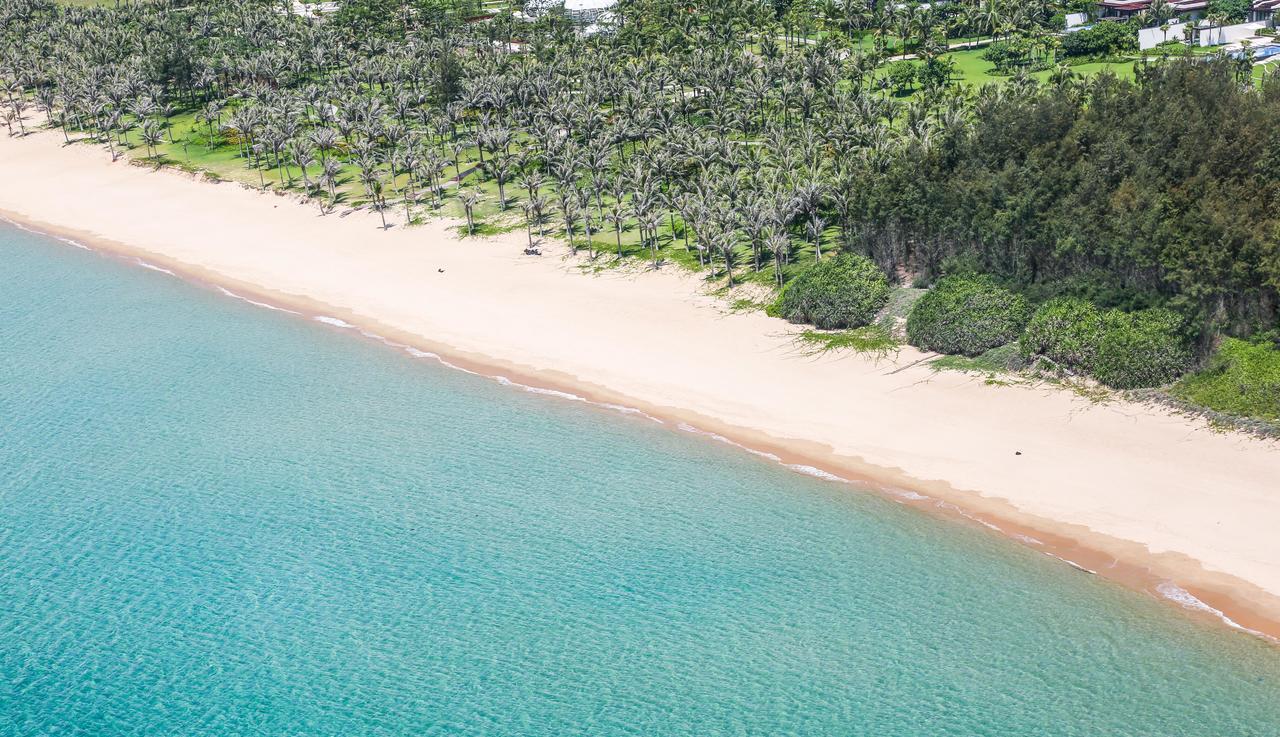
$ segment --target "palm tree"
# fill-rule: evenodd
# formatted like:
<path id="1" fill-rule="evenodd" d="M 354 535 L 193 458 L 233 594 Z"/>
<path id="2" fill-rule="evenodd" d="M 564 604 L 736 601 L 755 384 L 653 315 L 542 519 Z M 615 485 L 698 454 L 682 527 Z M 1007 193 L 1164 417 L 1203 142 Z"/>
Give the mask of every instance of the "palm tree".
<path id="1" fill-rule="evenodd" d="M 787 259 L 790 248 L 790 240 L 783 231 L 773 231 L 766 236 L 765 242 L 773 256 L 777 286 L 781 287 L 783 283 L 783 264 Z"/>
<path id="2" fill-rule="evenodd" d="M 330 199 L 329 206 L 331 210 L 336 204 L 337 200 L 336 186 L 343 167 L 336 159 L 330 158 L 323 162 L 322 167 L 321 180 L 329 191 Z M 324 212 L 324 207 L 322 206 L 320 211 Z"/>
<path id="3" fill-rule="evenodd" d="M 164 134 L 162 128 L 159 123 L 151 119 L 144 119 L 141 132 L 141 140 L 145 144 L 149 156 L 154 157 L 158 155 L 158 146 L 164 141 Z"/>
<path id="4" fill-rule="evenodd" d="M 308 173 L 307 169 L 317 162 L 311 145 L 306 141 L 300 138 L 294 138 L 287 141 L 286 148 L 287 154 L 300 169 L 306 191 L 310 194 L 313 186 Z"/>
<path id="5" fill-rule="evenodd" d="M 460 201 L 464 208 L 467 222 L 467 231 L 468 235 L 473 235 L 475 226 L 474 219 L 474 209 L 483 199 L 482 195 L 477 189 L 468 189 L 460 190 L 458 196 Z"/>
<path id="6" fill-rule="evenodd" d="M 627 220 L 627 215 L 625 210 L 621 201 L 614 201 L 610 207 L 605 217 L 614 227 L 616 238 L 617 253 L 618 259 L 623 259 L 622 240 L 621 242 L 623 228 Z"/>
<path id="7" fill-rule="evenodd" d="M 507 153 L 495 153 L 487 165 L 497 183 L 499 191 L 499 206 L 501 210 L 507 210 L 507 199 L 505 195 L 505 185 L 509 178 L 514 166 L 513 158 Z"/>

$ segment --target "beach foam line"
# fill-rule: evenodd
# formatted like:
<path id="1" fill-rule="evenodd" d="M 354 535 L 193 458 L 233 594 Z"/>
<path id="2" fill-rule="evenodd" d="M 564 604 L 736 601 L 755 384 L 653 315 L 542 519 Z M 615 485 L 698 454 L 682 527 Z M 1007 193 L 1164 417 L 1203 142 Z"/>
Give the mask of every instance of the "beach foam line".
<path id="1" fill-rule="evenodd" d="M 139 258 L 134 260 L 144 268 L 171 276 L 176 276 L 173 271 L 159 266 Z"/>
<path id="2" fill-rule="evenodd" d="M 622 413 L 642 416 L 659 424 L 666 424 L 663 420 L 648 414 L 638 408 L 610 403 L 596 402 L 579 395 L 554 389 L 527 385 L 501 375 L 489 375 L 474 371 L 450 362 L 434 352 L 426 351 L 389 339 L 384 336 L 365 330 L 342 319 L 326 315 L 316 315 L 311 318 L 317 322 L 341 329 L 355 331 L 366 337 L 402 351 L 415 358 L 433 360 L 448 368 L 495 381 L 500 385 L 539 395 L 550 396 L 570 401 L 580 402 Z M 219 287 L 225 294 L 256 304 L 262 304 L 247 299 Z M 262 305 L 294 314 L 301 314 L 282 308 L 275 308 L 269 305 Z"/>
<path id="3" fill-rule="evenodd" d="M 1201 600 L 1182 587 L 1171 581 L 1164 581 L 1156 586 L 1156 591 L 1164 598 L 1178 604 L 1184 608 L 1205 613 L 1214 616 L 1230 627 L 1272 641 L 1277 641 L 1263 633 L 1244 626 L 1233 620 L 1222 611 Z"/>
<path id="4" fill-rule="evenodd" d="M 225 295 L 252 305 L 263 308 L 295 315 L 301 314 L 295 311 L 251 299 L 242 295 L 235 293 L 221 286 L 217 286 L 218 290 Z"/>
<path id="5" fill-rule="evenodd" d="M 418 349 L 411 346 L 402 346 L 403 350 L 412 357 L 420 359 L 428 359 L 433 360 L 447 368 L 476 376 L 483 376 L 482 374 L 465 368 L 452 363 L 435 353 Z M 383 340 L 389 345 L 395 345 L 390 342 Z"/>
<path id="6" fill-rule="evenodd" d="M 788 468 L 801 474 L 825 480 L 848 484 L 853 483 L 849 480 L 813 466 L 802 464 L 783 464 Z"/>
<path id="7" fill-rule="evenodd" d="M 9 225 L 29 233 L 45 237 L 49 237 L 82 250 L 91 251 L 97 250 L 77 240 L 57 234 L 49 233 L 32 228 L 6 217 L 0 215 L 0 220 Z M 169 274 L 174 275 L 171 271 L 148 263 L 140 259 L 136 259 L 139 265 Z"/>
<path id="8" fill-rule="evenodd" d="M 491 378 L 501 385 L 520 389 L 527 392 L 537 394 L 556 397 L 570 401 L 590 403 L 587 399 L 579 395 L 552 389 L 531 386 L 516 382 L 502 375 L 496 375 Z"/>
<path id="9" fill-rule="evenodd" d="M 19 222 L 15 221 L 0 215 L 0 220 L 23 231 L 34 234 L 53 238 L 83 250 L 95 250 L 76 240 L 59 235 L 47 233 L 31 228 Z"/>
<path id="10" fill-rule="evenodd" d="M 323 315 L 313 316 L 312 319 L 317 322 L 344 329 L 357 329 L 354 325 L 338 318 Z"/>
<path id="11" fill-rule="evenodd" d="M 909 501 L 932 501 L 931 497 L 910 490 L 893 488 L 887 488 L 883 490 L 894 498 Z"/>
<path id="12" fill-rule="evenodd" d="M 677 429 L 689 433 L 703 436 L 745 451 L 757 456 L 781 463 L 781 458 L 774 454 L 758 450 L 745 446 L 722 435 L 701 429 L 684 422 L 677 423 Z"/>
<path id="13" fill-rule="evenodd" d="M 1044 551 L 1046 555 L 1056 559 L 1082 572 L 1092 575 L 1097 575 L 1096 571 L 1088 568 L 1073 561 L 1049 551 Z"/>

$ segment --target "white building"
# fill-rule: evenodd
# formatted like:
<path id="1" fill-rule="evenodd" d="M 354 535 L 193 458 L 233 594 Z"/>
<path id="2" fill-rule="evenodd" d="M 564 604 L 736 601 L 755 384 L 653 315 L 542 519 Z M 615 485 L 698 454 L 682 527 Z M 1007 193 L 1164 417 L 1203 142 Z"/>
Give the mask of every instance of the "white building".
<path id="1" fill-rule="evenodd" d="M 555 9 L 562 9 L 570 20 L 581 25 L 590 25 L 600 23 L 617 4 L 617 0 L 525 0 L 524 11 L 528 16 L 536 18 Z"/>

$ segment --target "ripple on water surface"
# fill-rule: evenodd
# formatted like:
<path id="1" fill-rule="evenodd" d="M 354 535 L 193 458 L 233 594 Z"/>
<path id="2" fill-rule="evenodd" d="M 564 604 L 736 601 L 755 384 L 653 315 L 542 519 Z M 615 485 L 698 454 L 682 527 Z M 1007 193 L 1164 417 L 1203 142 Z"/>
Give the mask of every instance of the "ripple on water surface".
<path id="1" fill-rule="evenodd" d="M 982 531 L 961 528 L 636 416 L 506 388 L 350 335 L 12 228 L 0 229 L 0 725 L 0 735 L 816 735 L 1276 735 L 1280 730 L 1280 653 L 1245 635 L 1204 627 L 1149 599 L 1122 590 Z"/>

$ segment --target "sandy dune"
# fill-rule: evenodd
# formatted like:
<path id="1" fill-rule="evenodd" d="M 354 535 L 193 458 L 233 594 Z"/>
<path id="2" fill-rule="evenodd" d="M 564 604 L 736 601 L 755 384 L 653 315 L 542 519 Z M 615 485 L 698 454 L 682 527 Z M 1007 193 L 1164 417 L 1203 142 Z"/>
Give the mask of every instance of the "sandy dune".
<path id="1" fill-rule="evenodd" d="M 383 231 L 372 213 L 320 216 L 316 208 L 287 198 L 132 166 L 88 145 L 64 146 L 60 134 L 40 133 L 21 139 L 0 137 L 0 211 L 19 222 L 147 260 L 260 300 L 289 305 L 309 315 L 328 315 L 487 371 L 638 408 L 677 424 L 681 421 L 800 463 L 859 480 L 929 512 L 972 516 L 1030 544 L 1133 586 L 1177 599 L 1185 588 L 1206 605 L 1184 596 L 1184 605 L 1218 608 L 1243 626 L 1280 636 L 1280 445 L 1239 435 L 1215 433 L 1201 423 L 1126 402 L 1097 405 L 1066 390 L 1045 386 L 988 386 L 978 377 L 932 371 L 911 348 L 881 362 L 850 356 L 806 357 L 788 336 L 795 328 L 760 314 L 729 314 L 721 302 L 702 294 L 700 281 L 670 268 L 658 273 L 608 271 L 587 277 L 554 248 L 541 258 L 522 256 L 523 234 L 488 240 L 459 240 L 442 224 Z"/>

